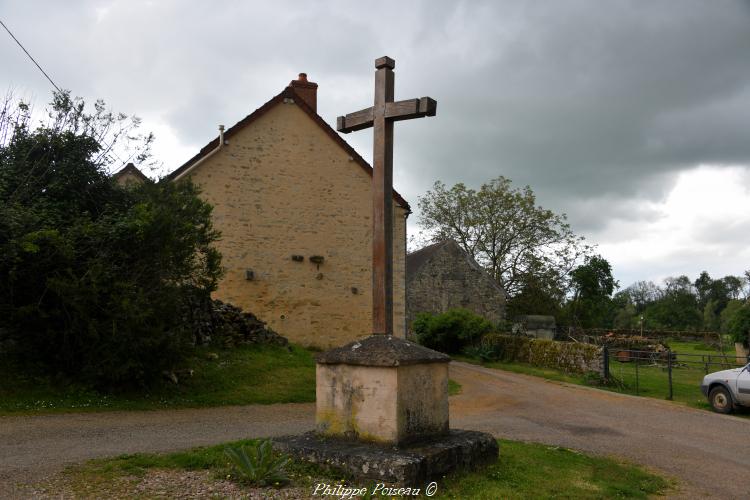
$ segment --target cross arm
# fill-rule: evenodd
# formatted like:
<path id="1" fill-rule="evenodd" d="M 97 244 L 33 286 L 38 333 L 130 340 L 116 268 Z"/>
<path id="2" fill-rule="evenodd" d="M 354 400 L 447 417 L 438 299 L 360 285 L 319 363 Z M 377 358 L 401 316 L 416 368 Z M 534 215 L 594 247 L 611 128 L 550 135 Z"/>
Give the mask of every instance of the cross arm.
<path id="1" fill-rule="evenodd" d="M 411 99 L 395 102 L 386 103 L 385 112 L 385 117 L 393 121 L 397 121 L 436 115 L 436 111 L 437 101 L 428 97 L 424 97 L 417 99 Z"/>
<path id="2" fill-rule="evenodd" d="M 435 116 L 437 103 L 434 99 L 427 97 L 423 97 L 395 102 L 389 102 L 385 103 L 385 118 L 394 121 L 398 121 L 429 116 Z M 365 109 L 342 116 L 337 117 L 337 131 L 347 133 L 368 128 L 373 126 L 374 116 L 374 108 L 370 107 Z"/>
<path id="3" fill-rule="evenodd" d="M 368 128 L 373 126 L 374 115 L 374 111 L 373 107 L 369 107 L 369 108 L 348 114 L 344 116 L 339 116 L 337 119 L 337 131 L 344 133 L 347 133 Z"/>

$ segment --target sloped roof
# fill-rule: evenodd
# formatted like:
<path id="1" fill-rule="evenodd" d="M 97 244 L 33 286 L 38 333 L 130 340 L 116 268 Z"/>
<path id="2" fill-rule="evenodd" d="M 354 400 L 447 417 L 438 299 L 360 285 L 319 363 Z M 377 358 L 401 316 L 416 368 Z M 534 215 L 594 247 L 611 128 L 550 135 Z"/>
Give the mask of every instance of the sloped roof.
<path id="1" fill-rule="evenodd" d="M 276 105 L 282 103 L 285 98 L 293 99 L 296 105 L 303 111 L 366 172 L 372 177 L 373 169 L 362 157 L 301 98 L 292 87 L 286 87 L 282 92 L 275 96 L 263 105 L 228 129 L 224 134 L 225 140 L 230 138 L 265 114 Z M 184 164 L 166 177 L 172 180 L 184 172 L 219 145 L 219 137 L 216 137 L 205 146 L 193 157 Z M 411 212 L 408 202 L 398 193 L 394 189 L 393 198 L 407 211 Z"/>
<path id="2" fill-rule="evenodd" d="M 429 245 L 406 255 L 406 269 L 407 277 L 411 276 L 429 260 L 436 252 L 450 241 L 453 240 L 444 240 L 446 241 L 439 242 Z"/>
<path id="3" fill-rule="evenodd" d="M 465 258 L 470 267 L 486 276 L 489 281 L 501 292 L 505 293 L 504 289 L 491 277 L 487 270 L 480 266 L 472 256 L 467 252 L 454 239 L 449 239 L 429 245 L 407 255 L 406 260 L 406 277 L 407 281 L 411 280 L 416 274 L 422 266 L 441 250 L 449 246 L 456 248 L 461 255 Z"/>
<path id="4" fill-rule="evenodd" d="M 112 175 L 115 180 L 118 180 L 125 175 L 130 174 L 134 175 L 143 181 L 151 180 L 132 163 L 128 163 L 127 165 Z"/>

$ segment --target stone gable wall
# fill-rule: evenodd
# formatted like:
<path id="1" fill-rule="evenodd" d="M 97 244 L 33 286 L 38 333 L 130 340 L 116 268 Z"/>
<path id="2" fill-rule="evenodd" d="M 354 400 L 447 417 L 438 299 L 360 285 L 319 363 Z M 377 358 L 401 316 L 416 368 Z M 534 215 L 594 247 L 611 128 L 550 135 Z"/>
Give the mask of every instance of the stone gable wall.
<path id="1" fill-rule="evenodd" d="M 214 206 L 213 220 L 222 237 L 217 246 L 223 256 L 224 276 L 214 297 L 253 313 L 275 331 L 294 342 L 321 348 L 331 348 L 371 334 L 372 281 L 371 177 L 293 102 L 278 105 L 230 138 L 220 151 L 189 173 L 193 180 L 203 188 L 202 196 Z M 405 297 L 406 211 L 394 201 L 394 332 L 403 338 L 405 331 Z M 324 260 L 319 265 L 310 261 L 310 256 L 322 256 Z M 247 270 L 253 271 L 253 280 L 246 279 Z M 293 255 L 303 256 L 303 262 L 292 260 Z"/>
<path id="2" fill-rule="evenodd" d="M 453 308 L 463 308 L 483 316 L 495 324 L 504 319 L 506 298 L 503 292 L 487 273 L 483 270 L 454 242 L 447 242 L 438 249 L 412 276 L 408 276 L 407 287 L 407 328 L 411 329 L 411 324 L 419 312 L 441 313 Z"/>
<path id="3" fill-rule="evenodd" d="M 126 171 L 117 176 L 116 181 L 121 187 L 126 187 L 130 185 L 136 185 L 140 184 L 144 182 L 143 178 L 140 177 L 134 173 L 129 171 Z"/>

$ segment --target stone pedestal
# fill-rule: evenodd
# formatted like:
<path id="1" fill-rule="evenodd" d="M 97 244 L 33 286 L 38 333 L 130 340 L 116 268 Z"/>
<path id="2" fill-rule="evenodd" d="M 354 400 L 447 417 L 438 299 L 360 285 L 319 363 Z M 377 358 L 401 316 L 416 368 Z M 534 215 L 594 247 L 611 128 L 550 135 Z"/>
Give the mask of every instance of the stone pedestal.
<path id="1" fill-rule="evenodd" d="M 277 449 L 307 461 L 339 467 L 359 480 L 377 480 L 405 486 L 424 486 L 425 481 L 439 478 L 456 469 L 471 469 L 482 464 L 496 461 L 498 457 L 498 443 L 490 434 L 449 429 L 448 382 L 448 356 L 394 336 L 376 335 L 317 355 L 316 418 L 317 432 L 275 439 Z"/>
<path id="2" fill-rule="evenodd" d="M 428 437 L 446 434 L 449 428 L 448 397 L 448 365 L 450 358 L 446 355 L 392 336 L 376 335 L 321 354 L 317 355 L 316 418 L 317 430 L 321 435 L 394 445 L 398 445 Z"/>
<path id="3" fill-rule="evenodd" d="M 375 481 L 406 487 L 424 487 L 429 481 L 439 479 L 456 470 L 471 470 L 482 465 L 496 462 L 499 454 L 498 442 L 489 434 L 475 431 L 451 430 L 446 434 L 396 448 L 369 443 L 335 438 L 324 438 L 314 433 L 276 438 L 275 445 L 277 450 L 294 456 L 299 459 L 338 468 L 365 484 Z"/>

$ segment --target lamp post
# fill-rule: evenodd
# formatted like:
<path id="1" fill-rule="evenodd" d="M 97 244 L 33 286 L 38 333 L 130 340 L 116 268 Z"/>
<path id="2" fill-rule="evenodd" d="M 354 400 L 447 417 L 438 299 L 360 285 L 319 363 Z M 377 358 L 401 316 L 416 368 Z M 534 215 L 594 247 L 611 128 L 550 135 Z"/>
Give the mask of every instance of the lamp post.
<path id="1" fill-rule="evenodd" d="M 643 334 L 643 322 L 644 318 L 642 314 L 640 317 L 640 335 L 642 338 Z"/>

